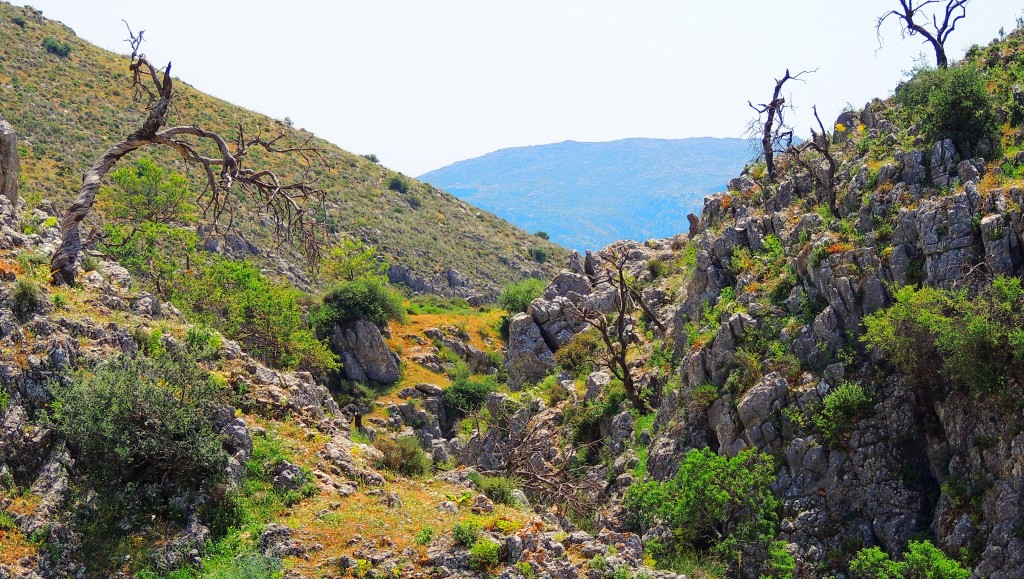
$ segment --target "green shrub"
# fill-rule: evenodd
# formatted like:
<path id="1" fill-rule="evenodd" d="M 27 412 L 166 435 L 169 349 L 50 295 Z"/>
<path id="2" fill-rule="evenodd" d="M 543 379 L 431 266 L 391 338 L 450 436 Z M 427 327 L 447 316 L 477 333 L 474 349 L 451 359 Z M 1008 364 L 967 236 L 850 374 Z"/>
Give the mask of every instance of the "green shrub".
<path id="1" fill-rule="evenodd" d="M 19 16 L 11 17 L 11 21 L 20 28 L 25 28 L 27 23 L 23 17 Z"/>
<path id="2" fill-rule="evenodd" d="M 823 432 L 827 440 L 834 440 L 837 435 L 848 430 L 857 420 L 866 416 L 872 411 L 872 396 L 857 383 L 846 381 L 831 391 L 824 397 L 821 410 L 814 418 L 814 422 Z"/>
<path id="3" fill-rule="evenodd" d="M 321 278 L 331 282 L 350 281 L 365 277 L 384 277 L 388 269 L 387 263 L 378 256 L 375 248 L 357 239 L 351 239 L 345 238 L 337 245 L 331 248 L 328 254 L 318 265 L 317 275 Z"/>
<path id="4" fill-rule="evenodd" d="M 171 302 L 185 313 L 190 320 L 210 326 L 230 338 L 238 341 L 251 353 L 269 365 L 289 369 L 294 368 L 323 372 L 338 368 L 337 358 L 323 342 L 315 338 L 303 319 L 303 303 L 307 296 L 292 287 L 270 281 L 252 262 L 226 259 L 216 256 L 205 257 L 197 255 L 191 258 L 194 270 L 176 273 L 170 281 Z"/>
<path id="5" fill-rule="evenodd" d="M 546 262 L 549 258 L 549 254 L 547 250 L 541 248 L 531 247 L 528 251 L 529 256 L 535 261 L 542 264 Z"/>
<path id="6" fill-rule="evenodd" d="M 971 573 L 956 561 L 950 558 L 928 541 L 910 541 L 903 556 L 903 561 L 894 561 L 883 551 L 877 547 L 865 548 L 858 552 L 851 561 L 849 569 L 854 579 L 967 579 Z"/>
<path id="7" fill-rule="evenodd" d="M 514 569 L 521 575 L 526 579 L 536 579 L 536 572 L 530 563 L 525 561 L 520 561 L 514 565 Z"/>
<path id="8" fill-rule="evenodd" d="M 490 476 L 482 475 L 477 472 L 470 473 L 470 480 L 488 497 L 495 502 L 501 504 L 511 506 L 515 506 L 517 502 L 514 497 L 513 493 L 518 487 L 517 482 L 511 478 L 499 476 Z"/>
<path id="9" fill-rule="evenodd" d="M 948 138 L 952 139 L 956 147 L 965 158 L 973 157 L 981 140 L 998 137 L 998 118 L 993 99 L 986 89 L 984 77 L 975 67 L 966 65 L 940 69 L 923 69 L 896 91 L 893 99 L 903 110 L 904 119 L 910 123 L 918 124 L 928 139 L 933 142 Z"/>
<path id="10" fill-rule="evenodd" d="M 531 302 L 542 295 L 547 284 L 542 280 L 534 278 L 528 278 L 521 281 L 510 284 L 505 288 L 499 300 L 499 306 L 511 315 L 526 312 Z"/>
<path id="11" fill-rule="evenodd" d="M 908 579 L 966 579 L 972 574 L 955 560 L 949 558 L 929 541 L 909 541 L 907 551 L 904 555 Z"/>
<path id="12" fill-rule="evenodd" d="M 428 526 L 421 529 L 414 535 L 414 540 L 415 544 L 422 546 L 430 544 L 433 539 L 434 535 L 434 529 Z"/>
<path id="13" fill-rule="evenodd" d="M 379 277 L 361 277 L 350 281 L 346 281 L 334 287 L 323 299 L 322 306 L 314 312 L 311 322 L 321 335 L 325 335 L 335 326 L 359 319 L 365 319 L 382 328 L 391 320 L 405 323 L 407 318 L 401 293 L 389 287 Z"/>
<path id="14" fill-rule="evenodd" d="M 393 174 L 388 181 L 388 188 L 393 191 L 403 194 L 407 193 L 409 186 L 408 182 L 401 174 Z"/>
<path id="15" fill-rule="evenodd" d="M 500 551 L 501 547 L 499 543 L 491 538 L 486 537 L 475 542 L 470 549 L 470 567 L 474 569 L 490 569 L 494 567 L 498 564 Z"/>
<path id="16" fill-rule="evenodd" d="M 218 357 L 223 343 L 223 337 L 217 332 L 208 326 L 200 325 L 190 326 L 186 331 L 184 338 L 185 345 L 197 358 L 202 360 L 211 359 Z"/>
<path id="17" fill-rule="evenodd" d="M 481 528 L 480 524 L 474 521 L 458 521 L 452 530 L 453 538 L 456 543 L 465 547 L 472 547 L 476 542 L 480 532 Z"/>
<path id="18" fill-rule="evenodd" d="M 661 546 L 662 556 L 688 552 L 713 552 L 731 561 L 742 555 L 745 568 L 758 568 L 761 574 L 772 574 L 784 571 L 775 567 L 778 549 L 769 549 L 775 541 L 778 502 L 769 488 L 775 479 L 772 457 L 752 451 L 743 451 L 733 458 L 718 455 L 709 449 L 690 449 L 673 478 L 665 482 L 645 481 L 635 483 L 627 491 L 623 504 L 633 516 L 633 524 L 640 530 L 646 530 L 657 521 L 662 521 L 673 531 L 672 543 Z"/>
<path id="19" fill-rule="evenodd" d="M 83 470 L 91 485 L 117 493 L 147 485 L 194 490 L 222 479 L 226 457 L 219 439 L 212 430 L 208 410 L 218 394 L 219 387 L 216 381 L 187 357 L 178 358 L 165 354 L 157 358 L 123 356 L 112 360 L 67 385 L 56 383 L 52 386 L 53 401 L 51 422 L 54 428 L 67 442 L 76 460 L 76 467 Z"/>
<path id="20" fill-rule="evenodd" d="M 62 58 L 67 58 L 70 54 L 72 50 L 72 46 L 66 41 L 60 41 L 52 37 L 47 36 L 42 40 L 42 45 L 46 51 Z"/>
<path id="21" fill-rule="evenodd" d="M 544 231 L 537 231 L 534 235 L 539 238 L 546 240 L 547 240 L 551 239 L 548 233 Z"/>
<path id="22" fill-rule="evenodd" d="M 37 309 L 43 302 L 43 298 L 41 290 L 38 284 L 24 279 L 19 279 L 16 283 L 10 295 L 11 308 L 14 313 L 17 320 L 21 322 L 28 321 Z"/>
<path id="23" fill-rule="evenodd" d="M 374 463 L 377 468 L 381 468 L 410 477 L 421 476 L 429 473 L 432 465 L 430 457 L 423 451 L 417 438 L 413 436 L 408 436 L 396 438 L 380 437 L 375 440 L 373 446 L 384 455 Z"/>
<path id="24" fill-rule="evenodd" d="M 474 413 L 481 407 L 489 394 L 497 389 L 497 383 L 492 376 L 477 378 L 464 377 L 458 378 L 443 392 L 442 397 L 446 410 L 456 417 Z"/>
<path id="25" fill-rule="evenodd" d="M 581 379 L 589 375 L 595 369 L 594 356 L 603 346 L 597 333 L 593 331 L 585 331 L 577 334 L 554 353 L 554 358 L 559 367 L 569 372 L 574 378 Z"/>
<path id="26" fill-rule="evenodd" d="M 851 561 L 849 569 L 854 579 L 903 579 L 905 565 L 890 559 L 889 555 L 877 547 L 861 549 Z"/>
<path id="27" fill-rule="evenodd" d="M 1019 381 L 1024 375 L 1024 319 L 1018 314 L 1024 307 L 1024 291 L 1019 278 L 997 277 L 988 285 L 972 296 L 966 292 L 928 288 L 902 287 L 895 293 L 894 305 L 864 318 L 866 332 L 861 339 L 880 351 L 902 370 L 923 384 L 932 384 L 940 377 L 946 378 L 956 388 L 974 395 L 1005 391 L 1012 380 Z"/>
<path id="28" fill-rule="evenodd" d="M 189 202 L 195 195 L 188 189 L 188 180 L 182 175 L 175 173 L 169 173 L 148 157 L 136 159 L 133 164 L 120 167 L 111 173 L 109 177 L 114 186 L 101 189 L 100 200 L 108 216 L 117 220 L 132 223 L 160 223 L 167 224 L 175 222 L 187 223 L 194 220 L 196 208 Z"/>

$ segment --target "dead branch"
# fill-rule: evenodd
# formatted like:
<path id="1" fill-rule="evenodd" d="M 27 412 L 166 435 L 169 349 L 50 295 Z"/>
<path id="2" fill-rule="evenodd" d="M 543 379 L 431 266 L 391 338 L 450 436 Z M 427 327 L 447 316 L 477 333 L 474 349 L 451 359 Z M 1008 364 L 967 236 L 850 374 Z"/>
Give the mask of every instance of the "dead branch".
<path id="1" fill-rule="evenodd" d="M 936 65 L 940 68 L 948 68 L 948 60 L 944 46 L 950 34 L 955 30 L 957 23 L 966 16 L 966 6 L 970 0 L 946 0 L 945 6 L 941 11 L 942 18 L 940 23 L 938 12 L 931 15 L 931 28 L 928 27 L 928 17 L 922 12 L 928 5 L 941 4 L 943 0 L 898 0 L 901 9 L 886 12 L 876 19 L 876 33 L 880 49 L 883 43 L 881 32 L 882 25 L 891 17 L 895 17 L 900 23 L 902 37 L 920 35 L 931 45 L 935 53 Z M 922 20 L 915 20 L 920 16 Z"/>
<path id="2" fill-rule="evenodd" d="M 129 43 L 133 47 L 129 68 L 132 73 L 133 89 L 146 99 L 148 114 L 142 125 L 123 140 L 106 150 L 83 175 L 83 182 L 76 199 L 67 210 L 61 222 L 62 243 L 51 258 L 51 278 L 53 283 L 67 285 L 74 282 L 83 245 L 78 226 L 89 214 L 102 181 L 116 163 L 130 153 L 146 146 L 165 146 L 175 149 L 187 163 L 203 168 L 207 190 L 201 194 L 201 206 L 205 217 L 212 222 L 215 231 L 222 234 L 233 227 L 236 202 L 233 197 L 236 191 L 259 202 L 259 210 L 274 219 L 276 241 L 301 247 L 309 261 L 316 263 L 323 243 L 320 227 L 307 211 L 313 205 L 323 206 L 326 194 L 316 186 L 311 170 L 314 163 L 324 161 L 321 151 L 305 142 L 295 147 L 278 147 L 284 134 L 265 139 L 262 133 L 247 138 L 240 126 L 237 140 L 231 146 L 217 133 L 195 126 L 178 126 L 164 129 L 174 94 L 170 62 L 161 72 L 139 51 L 144 31 L 134 34 L 129 27 Z M 247 155 L 256 148 L 271 153 L 298 157 L 306 170 L 299 181 L 284 183 L 274 171 L 246 167 Z"/>
<path id="3" fill-rule="evenodd" d="M 748 100 L 748 105 L 759 115 L 751 122 L 751 130 L 755 132 L 758 128 L 761 135 L 761 154 L 766 164 L 766 178 L 768 183 L 773 182 L 775 177 L 774 153 L 778 150 L 785 150 L 792 145 L 793 131 L 786 123 L 784 117 L 786 110 L 792 108 L 791 104 L 787 105 L 785 98 L 781 96 L 783 85 L 790 80 L 799 80 L 802 75 L 813 73 L 817 70 L 806 70 L 793 75 L 788 68 L 781 79 L 777 79 L 772 98 L 769 102 L 756 105 Z"/>

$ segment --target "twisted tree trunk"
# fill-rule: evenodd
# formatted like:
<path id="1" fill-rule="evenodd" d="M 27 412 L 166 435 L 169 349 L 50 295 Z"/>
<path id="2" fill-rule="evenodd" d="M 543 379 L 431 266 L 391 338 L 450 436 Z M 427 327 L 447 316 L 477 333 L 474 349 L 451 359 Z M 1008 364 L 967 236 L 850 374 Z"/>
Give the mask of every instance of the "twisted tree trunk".
<path id="1" fill-rule="evenodd" d="M 148 73 L 158 92 L 158 97 L 142 126 L 123 141 L 111 147 L 85 172 L 78 196 L 68 209 L 61 221 L 61 244 L 51 258 L 51 282 L 58 285 L 72 285 L 77 275 L 82 247 L 79 225 L 90 212 L 103 179 L 114 165 L 126 155 L 146 145 L 153 143 L 159 129 L 166 121 L 166 115 L 170 103 L 172 88 L 169 63 L 164 71 L 162 83 L 146 59 L 141 57 L 132 63 L 131 68 L 136 75 Z M 144 65 L 147 69 L 139 72 Z"/>

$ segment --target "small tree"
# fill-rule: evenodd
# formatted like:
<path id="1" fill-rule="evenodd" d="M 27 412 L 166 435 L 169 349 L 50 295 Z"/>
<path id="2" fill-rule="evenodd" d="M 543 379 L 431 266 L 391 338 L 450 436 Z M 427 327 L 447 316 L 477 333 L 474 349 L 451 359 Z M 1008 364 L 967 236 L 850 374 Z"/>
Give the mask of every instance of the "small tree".
<path id="1" fill-rule="evenodd" d="M 942 0 L 898 0 L 900 7 L 882 14 L 876 21 L 876 32 L 881 47 L 882 40 L 881 27 L 891 17 L 895 17 L 900 23 L 902 37 L 919 35 L 933 47 L 936 59 L 936 65 L 940 68 L 948 68 L 948 60 L 944 45 L 949 36 L 955 29 L 958 22 L 966 16 L 966 6 L 970 0 L 946 0 L 945 5 L 940 14 L 926 9 L 929 5 L 942 4 Z M 927 23 L 930 15 L 931 24 Z"/>
<path id="2" fill-rule="evenodd" d="M 766 172 L 765 177 L 768 183 L 773 182 L 775 177 L 774 155 L 776 151 L 785 150 L 792 145 L 793 131 L 785 122 L 784 113 L 792 105 L 787 105 L 786 100 L 781 94 L 783 86 L 787 81 L 799 79 L 801 76 L 816 71 L 803 71 L 794 75 L 787 69 L 782 79 L 777 79 L 772 98 L 769 102 L 755 105 L 749 100 L 748 104 L 758 115 L 751 123 L 749 131 L 751 135 L 760 133 L 761 143 L 761 155 L 766 165 Z"/>
<path id="3" fill-rule="evenodd" d="M 151 223 L 166 224 L 193 221 L 196 208 L 188 201 L 192 195 L 188 188 L 188 181 L 181 175 L 168 173 L 149 158 L 140 158 L 131 166 L 122 167 L 111 173 L 110 178 L 115 187 L 103 188 L 100 193 L 101 199 L 106 201 L 108 215 L 113 218 L 135 224 L 147 222 Z"/>
<path id="4" fill-rule="evenodd" d="M 322 160 L 319 150 L 308 145 L 309 139 L 296 146 L 280 146 L 285 133 L 267 138 L 261 133 L 246 135 L 240 126 L 237 139 L 231 145 L 221 135 L 194 125 L 185 125 L 165 128 L 175 95 L 169 64 L 161 71 L 137 52 L 142 42 L 142 32 L 136 35 L 129 29 L 129 42 L 133 48 L 129 66 L 133 79 L 133 87 L 148 106 L 147 117 L 136 130 L 104 152 L 85 173 L 77 198 L 68 208 L 61 221 L 61 243 L 51 258 L 51 280 L 54 284 L 71 285 L 78 271 L 83 244 L 78 225 L 90 214 L 102 182 L 118 161 L 133 152 L 147 146 L 166 146 L 178 152 L 186 163 L 199 167 L 206 178 L 206 187 L 201 204 L 204 216 L 210 219 L 215 231 L 232 228 L 238 197 L 258 199 L 261 210 L 273 217 L 277 238 L 301 246 L 312 263 L 319 259 L 321 230 L 316 220 L 308 217 L 304 207 L 309 201 L 323 206 L 325 194 L 308 179 L 290 183 L 284 182 L 271 170 L 249 168 L 246 164 L 250 150 L 262 150 L 270 153 L 298 155 L 308 169 L 314 160 Z"/>
<path id="5" fill-rule="evenodd" d="M 626 254 L 614 254 L 601 256 L 611 269 L 605 270 L 604 280 L 616 289 L 616 299 L 615 310 L 609 314 L 590 309 L 572 306 L 571 315 L 596 330 L 604 347 L 598 354 L 600 360 L 622 384 L 630 401 L 636 409 L 643 413 L 648 412 L 648 405 L 637 390 L 629 365 L 628 354 L 631 346 L 635 341 L 635 337 L 631 330 L 630 313 L 639 307 L 647 317 L 662 333 L 666 329 L 644 302 L 635 281 L 626 272 Z"/>
<path id="6" fill-rule="evenodd" d="M 810 127 L 811 139 L 795 147 L 790 147 L 787 151 L 799 165 L 809 172 L 815 180 L 820 194 L 825 195 L 825 201 L 833 215 L 837 214 L 838 209 L 835 187 L 835 176 L 837 168 L 837 163 L 831 151 L 832 136 L 826 131 L 814 105 L 813 110 L 814 116 L 818 124 L 818 131 L 814 127 Z M 816 153 L 825 160 L 826 166 L 823 175 L 821 168 L 804 159 L 804 153 L 809 151 Z"/>

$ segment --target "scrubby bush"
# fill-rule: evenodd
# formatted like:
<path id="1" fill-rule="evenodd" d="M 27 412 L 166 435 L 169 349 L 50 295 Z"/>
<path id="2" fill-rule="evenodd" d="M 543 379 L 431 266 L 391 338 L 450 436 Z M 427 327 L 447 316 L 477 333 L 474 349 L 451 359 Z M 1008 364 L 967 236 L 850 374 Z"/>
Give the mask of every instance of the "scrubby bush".
<path id="1" fill-rule="evenodd" d="M 365 277 L 381 277 L 385 275 L 388 269 L 387 263 L 378 256 L 375 248 L 359 240 L 346 238 L 336 246 L 332 247 L 328 254 L 319 264 L 317 273 L 322 279 L 333 282 L 344 281 L 350 281 Z"/>
<path id="2" fill-rule="evenodd" d="M 375 462 L 375 466 L 410 477 L 420 476 L 429 473 L 432 465 L 430 457 L 423 451 L 417 438 L 413 436 L 407 436 L 398 438 L 380 437 L 374 441 L 374 447 L 384 455 Z"/>
<path id="3" fill-rule="evenodd" d="M 511 315 L 518 313 L 526 312 L 531 302 L 542 295 L 547 284 L 542 280 L 534 278 L 529 278 L 524 280 L 510 284 L 505 288 L 499 300 L 500 307 L 505 310 Z"/>
<path id="4" fill-rule="evenodd" d="M 851 561 L 849 569 L 854 579 L 967 579 L 971 573 L 956 561 L 950 558 L 928 541 L 910 541 L 901 561 L 894 561 L 883 551 L 877 547 L 863 549 L 857 553 Z"/>
<path id="5" fill-rule="evenodd" d="M 430 544 L 433 539 L 435 533 L 433 528 L 428 526 L 421 529 L 414 535 L 414 541 L 417 545 L 424 546 Z"/>
<path id="6" fill-rule="evenodd" d="M 637 482 L 629 488 L 625 496 L 624 505 L 632 515 L 634 526 L 644 531 L 660 520 L 671 529 L 673 538 L 670 543 L 653 545 L 654 555 L 670 558 L 673 553 L 698 552 L 714 552 L 729 561 L 736 561 L 741 555 L 745 569 L 758 569 L 761 575 L 786 576 L 785 570 L 793 565 L 792 559 L 775 540 L 778 502 L 769 487 L 775 480 L 772 458 L 754 451 L 742 451 L 735 457 L 720 456 L 708 448 L 689 450 L 673 479 L 664 482 L 652 481 Z"/>
<path id="7" fill-rule="evenodd" d="M 891 559 L 888 554 L 877 547 L 861 549 L 850 562 L 849 569 L 855 579 L 904 579 L 904 565 Z"/>
<path id="8" fill-rule="evenodd" d="M 43 39 L 42 44 L 43 48 L 48 52 L 62 58 L 67 58 L 70 54 L 72 50 L 72 46 L 67 41 L 60 41 L 55 38 L 47 36 Z"/>
<path id="9" fill-rule="evenodd" d="M 195 489 L 205 484 L 215 483 L 222 476 L 226 458 L 219 439 L 212 429 L 208 411 L 219 392 L 217 382 L 187 357 L 178 358 L 165 353 L 157 358 L 123 356 L 110 361 L 67 385 L 56 383 L 52 386 L 53 403 L 51 421 L 54 428 L 67 442 L 76 460 L 76 466 L 84 471 L 91 484 L 119 493 L 127 486 L 158 485 L 174 489 Z"/>
<path id="10" fill-rule="evenodd" d="M 938 377 L 945 377 L 956 388 L 974 395 L 1005 391 L 1009 384 L 1024 378 L 1024 319 L 1019 315 L 1024 305 L 1024 289 L 1019 278 L 996 277 L 991 284 L 972 295 L 965 290 L 955 291 L 924 287 L 920 288 L 904 287 L 896 291 L 894 304 L 865 318 L 866 333 L 862 339 L 885 355 L 902 370 L 924 384 L 934 383 Z"/>
<path id="11" fill-rule="evenodd" d="M 492 376 L 478 378 L 462 377 L 457 379 L 443 392 L 442 397 L 446 410 L 456 417 L 476 412 L 483 404 L 489 394 L 497 389 L 497 384 Z"/>
<path id="12" fill-rule="evenodd" d="M 841 384 L 826 395 L 823 400 L 821 411 L 814 417 L 814 422 L 823 432 L 827 440 L 834 440 L 836 436 L 845 431 L 859 419 L 868 415 L 872 409 L 872 402 L 871 395 L 859 384 L 847 381 Z"/>
<path id="13" fill-rule="evenodd" d="M 26 321 L 31 318 L 38 307 L 42 304 L 43 300 L 41 290 L 38 284 L 25 279 L 19 279 L 16 283 L 10 295 L 11 308 L 15 315 L 16 319 L 22 322 Z"/>
<path id="14" fill-rule="evenodd" d="M 984 78 L 975 67 L 964 65 L 941 69 L 920 69 L 915 76 L 897 89 L 893 99 L 903 110 L 903 117 L 907 122 L 919 125 L 928 139 L 933 142 L 948 138 L 952 139 L 960 153 L 966 157 L 974 156 L 980 143 L 984 140 L 997 137 L 998 118 L 993 100 L 986 88 Z"/>
<path id="15" fill-rule="evenodd" d="M 499 476 L 489 476 L 483 475 L 477 472 L 470 473 L 470 480 L 488 497 L 496 503 L 512 506 L 517 504 L 515 499 L 513 493 L 518 487 L 517 482 L 511 478 Z"/>
<path id="16" fill-rule="evenodd" d="M 910 541 L 904 557 L 908 579 L 967 579 L 971 573 L 956 561 L 950 558 L 928 541 Z"/>
<path id="17" fill-rule="evenodd" d="M 190 202 L 194 195 L 189 191 L 187 178 L 179 174 L 167 172 L 150 158 L 140 158 L 131 165 L 121 167 L 111 173 L 109 177 L 114 186 L 100 190 L 100 202 L 108 216 L 118 220 L 133 223 L 160 223 L 189 222 L 194 220 L 196 208 Z"/>
<path id="18" fill-rule="evenodd" d="M 470 567 L 474 569 L 490 569 L 498 564 L 501 546 L 498 542 L 490 538 L 485 537 L 476 541 L 472 546 L 470 550 Z"/>
<path id="19" fill-rule="evenodd" d="M 210 326 L 232 339 L 238 340 L 246 349 L 270 365 L 282 368 L 295 368 L 325 372 L 337 368 L 337 358 L 322 341 L 316 339 L 302 318 L 305 295 L 291 287 L 271 281 L 251 262 L 212 257 L 205 259 L 196 255 L 193 270 L 176 274 L 171 292 L 171 302 L 185 313 L 190 319 Z"/>
<path id="20" fill-rule="evenodd" d="M 460 521 L 455 524 L 452 531 L 453 539 L 458 544 L 467 547 L 472 547 L 476 542 L 482 527 L 476 521 Z"/>
<path id="21" fill-rule="evenodd" d="M 323 299 L 322 306 L 313 313 L 312 322 L 321 335 L 328 333 L 333 326 L 360 319 L 364 319 L 382 327 L 390 321 L 406 322 L 407 318 L 401 293 L 387 286 L 383 280 L 378 277 L 367 276 L 344 282 L 332 289 Z"/>
<path id="22" fill-rule="evenodd" d="M 400 174 L 393 174 L 388 181 L 388 188 L 393 191 L 404 194 L 409 190 L 409 182 Z"/>
<path id="23" fill-rule="evenodd" d="M 544 231 L 537 231 L 534 235 L 539 238 L 546 240 L 547 240 L 551 239 L 548 233 Z"/>
<path id="24" fill-rule="evenodd" d="M 575 335 L 564 345 L 555 352 L 554 358 L 559 367 L 569 372 L 574 378 L 581 379 L 590 374 L 595 368 L 594 355 L 604 347 L 597 333 L 593 331 L 584 331 Z"/>
<path id="25" fill-rule="evenodd" d="M 535 261 L 542 264 L 546 262 L 549 258 L 549 254 L 547 250 L 541 248 L 531 247 L 528 251 L 529 256 Z"/>

